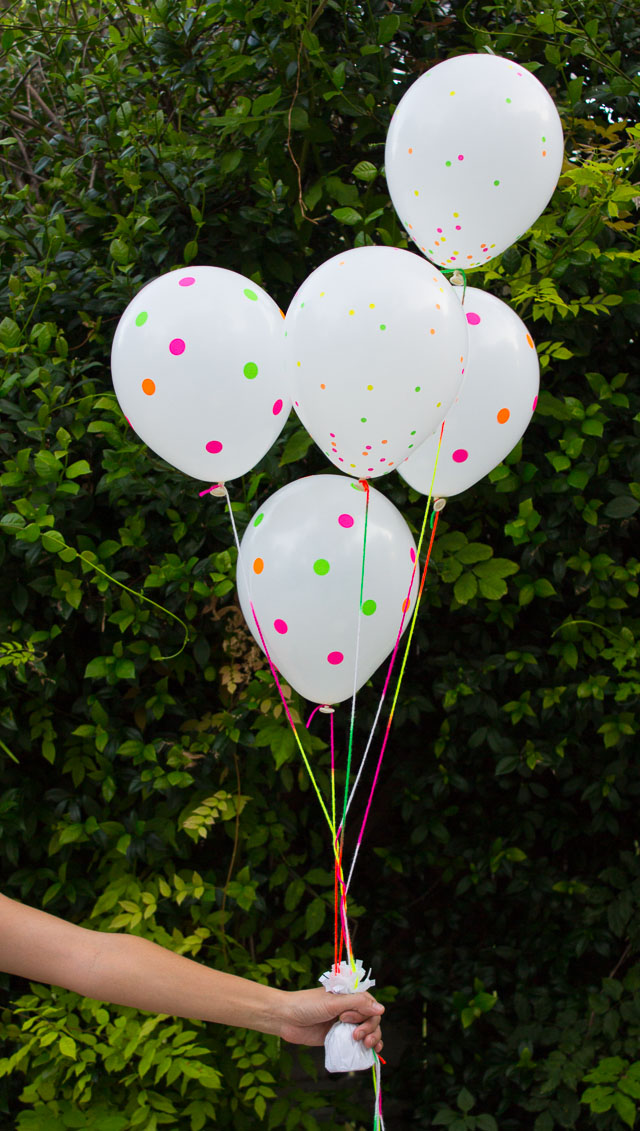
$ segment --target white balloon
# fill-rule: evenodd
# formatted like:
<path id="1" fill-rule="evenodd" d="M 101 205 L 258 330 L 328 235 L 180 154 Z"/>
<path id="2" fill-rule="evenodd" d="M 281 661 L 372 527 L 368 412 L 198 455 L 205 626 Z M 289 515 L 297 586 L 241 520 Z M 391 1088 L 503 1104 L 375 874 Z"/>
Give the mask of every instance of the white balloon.
<path id="1" fill-rule="evenodd" d="M 464 309 L 469 327 L 469 353 L 464 382 L 457 398 L 446 418 L 434 484 L 434 495 L 446 498 L 464 491 L 498 465 L 515 446 L 525 432 L 536 406 L 539 388 L 539 364 L 533 340 L 519 316 L 503 301 L 486 292 L 468 287 L 465 294 Z M 400 466 L 400 475 L 415 489 L 427 495 L 432 482 L 439 437 L 433 434 Z"/>
<path id="2" fill-rule="evenodd" d="M 112 376 L 118 401 L 134 430 L 151 449 L 182 472 L 210 483 L 236 478 L 251 469 L 274 443 L 291 411 L 283 368 L 283 314 L 267 293 L 254 282 L 233 271 L 210 265 L 172 271 L 152 281 L 135 296 L 120 319 L 112 346 Z"/>
<path id="3" fill-rule="evenodd" d="M 251 602 L 273 664 L 299 693 L 313 702 L 330 704 L 342 701 L 353 694 L 358 620 L 361 626 L 356 685 L 360 688 L 392 650 L 405 612 L 404 629 L 408 625 L 418 587 L 416 575 L 409 593 L 416 553 L 414 541 L 402 515 L 385 496 L 370 487 L 364 582 L 360 612 L 360 598 L 366 494 L 358 484 L 336 474 L 302 478 L 280 489 L 263 504 L 242 538 L 236 579 L 241 607 L 255 640 L 263 647 L 251 606 Z"/>
<path id="4" fill-rule="evenodd" d="M 467 347 L 467 326 L 453 288 L 439 272 L 418 255 L 390 247 L 366 246 L 341 253 L 321 265 L 306 279 L 291 302 L 285 321 L 285 357 L 294 405 L 305 427 L 335 466 L 354 477 L 370 479 L 389 472 L 439 424 L 455 396 L 461 381 Z"/>
<path id="5" fill-rule="evenodd" d="M 473 269 L 499 254 L 531 226 L 545 208 L 555 189 L 563 161 L 563 133 L 558 113 L 550 95 L 535 76 L 514 61 L 487 54 L 455 56 L 431 68 L 411 86 L 398 105 L 389 127 L 385 156 L 387 181 L 393 204 L 410 237 L 431 261 L 447 268 Z"/>

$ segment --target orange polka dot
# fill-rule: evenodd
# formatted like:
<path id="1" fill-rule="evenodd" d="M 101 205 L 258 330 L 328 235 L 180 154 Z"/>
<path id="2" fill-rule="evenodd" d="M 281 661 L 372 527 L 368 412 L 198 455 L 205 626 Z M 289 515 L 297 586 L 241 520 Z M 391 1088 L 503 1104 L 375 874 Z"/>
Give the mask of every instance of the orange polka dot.
<path id="1" fill-rule="evenodd" d="M 436 304 L 436 309 L 441 309 L 441 307 L 439 303 Z"/>
<path id="2" fill-rule="evenodd" d="M 510 416 L 510 410 L 507 408 L 502 408 L 497 414 L 497 419 L 498 423 L 503 424 L 509 420 Z"/>
<path id="3" fill-rule="evenodd" d="M 326 387 L 327 386 L 323 383 L 322 384 L 321 382 L 320 387 L 323 391 Z"/>
<path id="4" fill-rule="evenodd" d="M 439 241 L 435 241 L 435 246 L 438 247 L 439 245 Z"/>
<path id="5" fill-rule="evenodd" d="M 380 442 L 383 444 L 383 445 L 388 443 L 389 442 L 385 439 Z"/>
<path id="6" fill-rule="evenodd" d="M 430 329 L 430 334 L 433 335 L 435 335 L 435 329 L 433 328 Z"/>
<path id="7" fill-rule="evenodd" d="M 542 156 L 545 157 L 546 157 L 546 151 L 542 151 Z"/>
<path id="8" fill-rule="evenodd" d="M 258 557 L 253 561 L 253 569 L 255 574 L 261 574 L 264 568 L 264 562 L 262 558 Z"/>
<path id="9" fill-rule="evenodd" d="M 142 381 L 142 389 L 145 394 L 149 396 L 154 395 L 156 388 L 155 382 L 151 379 L 147 378 Z"/>
<path id="10" fill-rule="evenodd" d="M 412 229 L 412 225 L 410 224 L 409 223 L 408 227 L 411 231 Z"/>
<path id="11" fill-rule="evenodd" d="M 408 148 L 408 153 L 411 154 L 413 153 L 413 149 L 412 148 Z"/>
<path id="12" fill-rule="evenodd" d="M 534 349 L 534 344 L 532 338 L 527 332 L 526 337 L 527 342 L 530 347 L 530 348 Z"/>

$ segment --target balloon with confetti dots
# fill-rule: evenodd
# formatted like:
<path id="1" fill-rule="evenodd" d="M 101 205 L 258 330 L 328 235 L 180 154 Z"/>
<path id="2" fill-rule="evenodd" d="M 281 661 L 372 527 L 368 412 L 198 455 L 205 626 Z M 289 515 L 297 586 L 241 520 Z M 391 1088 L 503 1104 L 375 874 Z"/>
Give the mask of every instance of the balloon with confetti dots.
<path id="1" fill-rule="evenodd" d="M 401 626 L 408 627 L 420 577 L 413 577 L 416 551 L 412 535 L 402 515 L 384 495 L 370 487 L 364 579 L 361 601 L 361 585 L 366 494 L 359 484 L 339 475 L 315 475 L 292 482 L 267 499 L 244 533 L 238 561 L 237 582 L 242 611 L 254 637 L 289 684 L 312 703 L 335 704 L 351 696 L 373 673 L 393 649 Z M 411 586 L 409 603 L 402 613 Z"/>
<path id="2" fill-rule="evenodd" d="M 548 92 L 532 73 L 512 60 L 488 54 L 468 54 L 446 60 L 424 73 L 408 90 L 398 104 L 388 132 L 385 155 L 386 176 L 393 204 L 411 239 L 430 261 L 444 267 L 469 269 L 480 266 L 502 252 L 533 224 L 549 202 L 557 183 L 563 160 L 563 132 L 558 112 Z"/>
<path id="3" fill-rule="evenodd" d="M 442 274 L 417 255 L 391 247 L 366 246 L 341 253 L 322 264 L 304 281 L 288 308 L 285 324 L 285 362 L 293 404 L 306 429 L 335 466 L 353 477 L 371 479 L 389 472 L 438 426 L 460 386 L 467 348 L 467 325 L 454 289 Z"/>
<path id="4" fill-rule="evenodd" d="M 457 399 L 446 417 L 434 483 L 434 495 L 446 498 L 458 494 L 474 484 L 502 461 L 521 439 L 535 410 L 539 386 L 539 364 L 533 341 L 520 317 L 503 301 L 484 291 L 467 287 L 463 307 L 469 327 L 469 348 L 464 380 Z M 415 489 L 427 495 L 431 486 L 439 438 L 432 435 L 400 466 L 400 476 Z"/>
<path id="5" fill-rule="evenodd" d="M 137 434 L 152 450 L 182 472 L 209 483 L 234 479 L 253 468 L 278 438 L 291 408 L 283 368 L 283 317 L 277 305 L 261 287 L 236 272 L 212 266 L 196 266 L 170 272 L 154 280 L 138 292 L 121 317 L 113 341 L 111 362 L 114 387 L 120 406 Z"/>

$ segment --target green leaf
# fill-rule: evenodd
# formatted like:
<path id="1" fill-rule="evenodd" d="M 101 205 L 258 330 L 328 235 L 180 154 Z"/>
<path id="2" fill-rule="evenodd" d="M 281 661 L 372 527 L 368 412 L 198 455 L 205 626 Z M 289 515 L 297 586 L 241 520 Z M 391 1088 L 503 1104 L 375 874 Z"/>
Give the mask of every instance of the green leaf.
<path id="1" fill-rule="evenodd" d="M 613 518 L 626 518 L 636 513 L 640 505 L 639 501 L 627 495 L 618 495 L 605 506 L 603 513 L 608 517 Z"/>
<path id="2" fill-rule="evenodd" d="M 77 1048 L 75 1040 L 67 1035 L 62 1035 L 59 1041 L 59 1048 L 62 1055 L 75 1060 L 77 1056 Z"/>
<path id="3" fill-rule="evenodd" d="M 375 180 L 378 175 L 377 167 L 370 161 L 362 160 L 353 168 L 353 175 L 357 178 L 365 182 L 369 183 Z"/>
<path id="4" fill-rule="evenodd" d="M 459 1109 L 466 1114 L 472 1109 L 475 1103 L 475 1098 L 466 1087 L 463 1087 L 458 1094 L 456 1102 Z"/>
<path id="5" fill-rule="evenodd" d="M 614 1096 L 614 1106 L 619 1116 L 629 1127 L 633 1128 L 635 1123 L 636 1113 L 636 1106 L 630 1098 L 617 1090 Z"/>
<path id="6" fill-rule="evenodd" d="M 14 349 L 19 345 L 21 336 L 20 328 L 14 320 L 5 316 L 0 323 L 0 344 L 6 349 Z"/>
<path id="7" fill-rule="evenodd" d="M 352 226 L 358 223 L 362 220 L 362 215 L 355 209 L 351 207 L 341 207 L 334 210 L 332 214 L 338 221 Z"/>
<path id="8" fill-rule="evenodd" d="M 314 443 L 313 439 L 305 429 L 301 428 L 293 432 L 287 442 L 280 460 L 281 467 L 293 462 L 303 459 L 309 448 Z"/>
<path id="9" fill-rule="evenodd" d="M 91 473 L 91 468 L 89 464 L 85 459 L 76 461 L 68 467 L 65 474 L 67 478 L 72 479 Z"/>
<path id="10" fill-rule="evenodd" d="M 381 19 L 378 26 L 378 42 L 381 44 L 389 43 L 394 37 L 400 26 L 400 20 L 399 16 L 392 14 L 385 14 Z"/>
<path id="11" fill-rule="evenodd" d="M 309 938 L 318 932 L 324 923 L 327 911 L 327 905 L 323 899 L 315 898 L 308 906 L 305 913 L 305 938 Z"/>
<path id="12" fill-rule="evenodd" d="M 478 589 L 478 583 L 473 573 L 469 572 L 464 572 L 454 584 L 454 595 L 459 604 L 465 605 L 475 597 Z"/>
<path id="13" fill-rule="evenodd" d="M 85 678 L 101 678 L 106 676 L 108 671 L 106 658 L 102 657 L 94 657 L 86 666 L 84 674 Z"/>

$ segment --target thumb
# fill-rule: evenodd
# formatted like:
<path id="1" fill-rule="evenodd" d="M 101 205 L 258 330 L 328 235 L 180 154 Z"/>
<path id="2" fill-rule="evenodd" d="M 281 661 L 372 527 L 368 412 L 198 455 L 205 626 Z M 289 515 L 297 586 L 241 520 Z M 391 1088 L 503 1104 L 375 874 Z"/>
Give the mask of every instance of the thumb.
<path id="1" fill-rule="evenodd" d="M 384 1011 L 384 1006 L 376 1001 L 368 992 L 348 994 L 334 994 L 330 993 L 326 996 L 331 999 L 327 1004 L 329 1016 L 334 1017 L 345 1014 L 358 1014 L 362 1020 L 374 1015 L 381 1015 Z"/>

